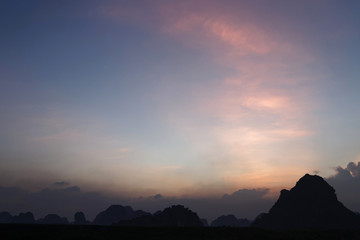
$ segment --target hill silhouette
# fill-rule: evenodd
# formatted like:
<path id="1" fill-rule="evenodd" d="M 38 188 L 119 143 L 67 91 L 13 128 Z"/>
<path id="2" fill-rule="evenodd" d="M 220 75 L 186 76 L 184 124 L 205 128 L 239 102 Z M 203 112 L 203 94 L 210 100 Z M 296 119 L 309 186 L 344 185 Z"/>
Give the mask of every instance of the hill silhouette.
<path id="1" fill-rule="evenodd" d="M 20 214 L 16 216 L 12 216 L 10 213 L 6 212 L 0 212 L 0 223 L 15 223 L 28 224 L 32 224 L 36 223 L 34 216 L 31 212 L 21 213 Z"/>
<path id="2" fill-rule="evenodd" d="M 185 207 L 181 205 L 174 205 L 168 208 L 167 208 L 160 212 L 159 211 L 155 214 L 136 218 L 131 220 L 125 221 L 121 221 L 116 225 L 125 226 L 145 226 L 154 227 L 154 226 L 158 227 L 162 226 L 163 227 L 198 227 L 203 226 L 203 224 L 196 213 Z"/>
<path id="3" fill-rule="evenodd" d="M 203 218 L 200 219 L 200 220 L 202 223 L 204 227 L 208 227 L 209 225 L 207 219 Z"/>
<path id="4" fill-rule="evenodd" d="M 40 224 L 69 224 L 69 222 L 67 218 L 65 217 L 61 217 L 56 214 L 48 214 L 43 218 L 38 220 L 37 222 Z"/>
<path id="5" fill-rule="evenodd" d="M 90 224 L 90 222 L 86 220 L 84 213 L 80 211 L 81 212 L 76 212 L 74 215 L 74 220 L 73 224 L 78 225 L 83 225 Z"/>
<path id="6" fill-rule="evenodd" d="M 238 219 L 233 215 L 223 215 L 212 221 L 211 226 L 214 227 L 228 226 L 231 227 L 246 227 L 250 226 L 250 221 L 247 219 Z"/>
<path id="7" fill-rule="evenodd" d="M 256 227 L 272 229 L 305 229 L 309 228 L 330 229 L 351 229 L 360 227 L 360 217 L 345 207 L 337 198 L 334 188 L 329 185 L 321 176 L 305 174 L 290 191 L 286 190 L 282 190 L 279 198 L 272 208 L 270 209 L 269 213 L 260 215 L 253 223 L 252 226 Z"/>
<path id="8" fill-rule="evenodd" d="M 15 223 L 22 223 L 24 224 L 35 223 L 34 215 L 30 212 L 25 212 L 27 213 L 21 213 L 17 216 L 14 216 L 13 219 Z"/>
<path id="9" fill-rule="evenodd" d="M 13 218 L 10 213 L 9 213 L 5 211 L 1 212 L 0 213 L 0 223 L 11 223 L 13 222 Z"/>
<path id="10" fill-rule="evenodd" d="M 141 210 L 134 211 L 130 206 L 112 205 L 104 211 L 100 212 L 95 218 L 93 222 L 93 224 L 98 225 L 110 225 L 118 222 L 122 220 L 128 220 L 139 217 L 150 215 L 151 214 Z"/>

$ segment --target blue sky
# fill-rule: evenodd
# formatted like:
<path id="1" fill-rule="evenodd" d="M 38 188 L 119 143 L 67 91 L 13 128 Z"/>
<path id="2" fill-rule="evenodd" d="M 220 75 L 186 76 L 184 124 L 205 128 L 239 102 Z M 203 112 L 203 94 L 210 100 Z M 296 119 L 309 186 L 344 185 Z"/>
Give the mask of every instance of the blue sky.
<path id="1" fill-rule="evenodd" d="M 160 193 L 172 196 L 208 196 L 232 192 L 241 188 L 269 188 L 275 190 L 290 186 L 305 173 L 317 171 L 325 177 L 334 174 L 334 167 L 346 165 L 359 160 L 360 128 L 359 93 L 359 3 L 355 1 L 196 1 L 1 1 L 0 74 L 0 173 L 2 185 L 19 187 L 34 191 L 57 181 L 65 181 L 80 185 L 85 189 L 129 196 L 144 196 Z"/>

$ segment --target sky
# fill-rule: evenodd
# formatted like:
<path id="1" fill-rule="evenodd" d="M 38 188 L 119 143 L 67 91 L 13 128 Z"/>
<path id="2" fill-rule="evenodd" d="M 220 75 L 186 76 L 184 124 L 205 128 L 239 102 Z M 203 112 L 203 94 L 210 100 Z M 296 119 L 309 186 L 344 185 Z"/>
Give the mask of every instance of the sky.
<path id="1" fill-rule="evenodd" d="M 216 1 L 210 0 L 182 1 L 110 1 L 80 0 L 74 1 L 2 0 L 0 7 L 0 194 L 23 200 L 15 206 L 13 200 L 2 200 L 0 208 L 18 210 L 26 207 L 41 210 L 34 205 L 24 204 L 28 197 L 40 196 L 45 190 L 53 195 L 76 191 L 78 201 L 88 195 L 95 196 L 86 199 L 99 208 L 120 200 L 153 210 L 168 203 L 180 200 L 200 210 L 204 199 L 214 206 L 232 205 L 231 209 L 219 208 L 218 213 L 232 210 L 253 219 L 260 210 L 265 211 L 281 189 L 292 187 L 304 173 L 318 174 L 330 180 L 341 198 L 359 212 L 354 203 L 360 196 L 344 189 L 349 180 L 355 190 L 359 187 L 357 164 L 360 159 L 360 112 L 358 108 L 360 83 L 360 30 L 360 1 L 287 1 L 283 0 L 263 1 Z M 258 209 L 244 213 L 250 207 L 236 206 L 235 202 L 259 200 Z M 234 204 L 225 203 L 224 195 L 233 197 Z"/>

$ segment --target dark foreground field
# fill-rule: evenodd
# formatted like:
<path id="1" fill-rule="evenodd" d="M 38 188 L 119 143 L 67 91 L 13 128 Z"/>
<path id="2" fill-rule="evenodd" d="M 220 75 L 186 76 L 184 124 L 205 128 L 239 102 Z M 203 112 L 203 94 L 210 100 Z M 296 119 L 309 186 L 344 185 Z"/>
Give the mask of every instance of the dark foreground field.
<path id="1" fill-rule="evenodd" d="M 313 231 L 315 230 L 303 231 L 273 231 L 250 228 L 228 228 L 224 227 L 220 228 L 184 228 L 180 227 L 176 228 L 162 228 L 128 227 L 88 226 L 64 225 L 33 225 L 11 224 L 0 224 L 0 239 L 22 239 L 26 240 L 33 239 L 74 239 L 78 240 L 83 239 L 140 239 L 148 240 L 153 239 L 208 239 L 224 240 L 231 239 L 360 239 L 360 231 L 339 230 Z"/>

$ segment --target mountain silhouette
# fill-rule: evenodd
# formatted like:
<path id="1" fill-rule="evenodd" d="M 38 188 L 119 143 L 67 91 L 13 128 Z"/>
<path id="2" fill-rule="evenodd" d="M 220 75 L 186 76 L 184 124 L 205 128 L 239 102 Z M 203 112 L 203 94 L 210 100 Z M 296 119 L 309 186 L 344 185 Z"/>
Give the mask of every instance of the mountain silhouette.
<path id="1" fill-rule="evenodd" d="M 196 213 L 181 205 L 174 205 L 160 212 L 159 211 L 153 215 L 149 215 L 141 217 L 126 221 L 121 221 L 116 225 L 125 226 L 147 226 L 152 227 L 156 226 L 171 227 L 197 227 L 204 226 Z"/>
<path id="2" fill-rule="evenodd" d="M 93 224 L 98 225 L 110 225 L 114 223 L 116 223 L 122 220 L 128 220 L 139 217 L 150 215 L 150 213 L 145 212 L 141 210 L 134 211 L 130 206 L 112 205 L 104 211 L 100 212 L 95 218 L 93 222 Z"/>
<path id="3" fill-rule="evenodd" d="M 250 226 L 250 221 L 247 219 L 238 219 L 233 215 L 223 215 L 212 221 L 211 226 L 214 227 L 226 226 L 235 227 L 246 227 Z"/>
<path id="4" fill-rule="evenodd" d="M 13 220 L 13 216 L 10 213 L 3 211 L 5 212 L 0 212 L 0 223 L 11 223 L 15 220 Z"/>
<path id="5" fill-rule="evenodd" d="M 13 218 L 13 222 L 18 223 L 27 224 L 32 223 L 36 223 L 35 218 L 34 220 L 34 216 L 31 212 L 27 212 L 25 213 L 21 213 L 17 216 L 14 216 Z"/>
<path id="6" fill-rule="evenodd" d="M 0 212 L 0 223 L 15 223 L 28 224 L 32 224 L 36 223 L 34 216 L 31 212 L 21 213 L 20 214 L 16 216 L 12 216 L 10 213 L 6 212 Z"/>
<path id="7" fill-rule="evenodd" d="M 38 220 L 37 223 L 42 224 L 69 224 L 69 222 L 67 218 L 65 217 L 61 217 L 56 214 L 48 214 L 43 218 Z"/>
<path id="8" fill-rule="evenodd" d="M 83 225 L 90 224 L 90 222 L 86 220 L 85 216 L 83 212 L 76 212 L 74 216 L 74 220 L 73 224 L 79 225 Z"/>
<path id="9" fill-rule="evenodd" d="M 209 225 L 207 219 L 203 218 L 200 219 L 200 220 L 202 223 L 204 227 L 208 227 Z"/>
<path id="10" fill-rule="evenodd" d="M 332 229 L 341 229 L 360 228 L 360 217 L 345 207 L 342 203 L 338 201 L 334 188 L 329 185 L 321 176 L 307 174 L 302 177 L 290 191 L 286 190 L 281 190 L 280 197 L 268 213 L 262 214 L 253 222 L 252 226 L 255 227 L 273 229 L 304 229 L 309 228 Z"/>

